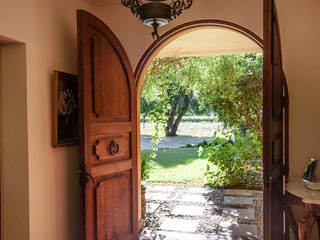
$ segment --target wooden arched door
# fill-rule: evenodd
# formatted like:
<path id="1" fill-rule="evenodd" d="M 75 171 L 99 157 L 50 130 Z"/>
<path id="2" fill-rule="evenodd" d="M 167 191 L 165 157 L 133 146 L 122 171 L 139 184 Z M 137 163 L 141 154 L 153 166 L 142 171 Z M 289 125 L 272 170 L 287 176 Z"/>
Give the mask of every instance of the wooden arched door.
<path id="1" fill-rule="evenodd" d="M 137 134 L 136 103 L 136 88 L 132 70 L 127 56 L 119 41 L 109 28 L 99 19 L 85 11 L 79 10 L 78 15 L 79 92 L 80 132 L 81 180 L 83 184 L 83 240 L 101 240 L 136 239 L 138 218 L 137 213 Z"/>
<path id="2" fill-rule="evenodd" d="M 289 150 L 288 144 L 289 136 L 288 117 L 289 105 L 288 90 L 285 75 L 282 64 L 280 33 L 276 7 L 274 0 L 264 0 L 264 107 L 263 111 L 264 117 L 264 155 L 264 223 L 264 240 L 285 239 L 284 224 L 284 176 L 288 176 Z"/>

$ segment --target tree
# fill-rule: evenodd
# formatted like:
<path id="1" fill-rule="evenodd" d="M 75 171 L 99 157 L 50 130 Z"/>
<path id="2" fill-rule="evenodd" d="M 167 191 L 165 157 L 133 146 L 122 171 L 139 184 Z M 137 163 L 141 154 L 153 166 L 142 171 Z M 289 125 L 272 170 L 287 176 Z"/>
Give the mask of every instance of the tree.
<path id="1" fill-rule="evenodd" d="M 166 124 L 165 129 L 167 136 L 175 136 L 182 118 L 190 109 L 190 105 L 198 107 L 204 112 L 214 112 L 217 116 L 218 121 L 223 122 L 227 128 L 232 128 L 249 129 L 257 134 L 261 137 L 263 132 L 262 128 L 263 86 L 262 75 L 263 77 L 263 63 L 262 54 L 251 53 L 210 57 L 161 58 L 155 59 L 148 69 L 145 79 L 145 83 L 142 95 L 142 103 L 144 110 L 155 113 L 160 112 L 165 115 L 165 120 Z M 194 111 L 199 113 L 199 108 Z M 150 109 L 155 109 L 155 111 L 150 111 Z"/>
<path id="2" fill-rule="evenodd" d="M 246 54 L 230 55 L 205 58 L 202 62 L 205 66 L 204 76 L 200 78 L 201 82 L 198 86 L 197 90 L 198 98 L 201 103 L 202 107 L 212 110 L 217 116 L 218 120 L 224 123 L 226 127 L 232 128 L 239 127 L 246 128 L 256 133 L 261 137 L 263 132 L 262 123 L 263 101 L 263 61 L 262 54 Z"/>
<path id="3" fill-rule="evenodd" d="M 149 67 L 146 75 L 141 99 L 144 109 L 152 113 L 150 110 L 150 106 L 156 107 L 157 104 L 167 98 L 167 105 L 163 104 L 159 107 L 167 108 L 166 124 L 165 129 L 166 136 L 175 136 L 177 132 L 180 122 L 189 109 L 191 104 L 194 99 L 194 91 L 195 85 L 200 76 L 200 69 L 196 65 L 200 62 L 195 58 L 179 58 L 171 57 L 169 58 L 156 58 Z"/>

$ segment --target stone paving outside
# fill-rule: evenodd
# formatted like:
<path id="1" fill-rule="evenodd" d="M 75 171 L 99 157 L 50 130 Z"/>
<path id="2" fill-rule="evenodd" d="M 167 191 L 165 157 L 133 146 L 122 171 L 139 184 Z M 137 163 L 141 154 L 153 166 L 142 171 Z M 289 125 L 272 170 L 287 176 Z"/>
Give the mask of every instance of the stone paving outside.
<path id="1" fill-rule="evenodd" d="M 167 137 L 160 142 L 157 146 L 159 149 L 168 148 L 177 148 L 184 147 L 188 144 L 196 145 L 204 141 L 212 141 L 215 139 L 212 137 L 190 137 L 180 136 L 178 137 Z M 152 141 L 150 136 L 141 136 L 141 150 L 152 150 Z"/>
<path id="2" fill-rule="evenodd" d="M 209 188 L 195 187 L 188 185 L 157 185 L 147 184 L 146 198 L 147 200 L 147 213 L 145 221 L 145 227 L 141 234 L 139 240 L 226 240 L 248 240 L 250 239 L 261 240 L 263 235 L 262 224 L 262 191 L 228 189 L 226 190 Z"/>

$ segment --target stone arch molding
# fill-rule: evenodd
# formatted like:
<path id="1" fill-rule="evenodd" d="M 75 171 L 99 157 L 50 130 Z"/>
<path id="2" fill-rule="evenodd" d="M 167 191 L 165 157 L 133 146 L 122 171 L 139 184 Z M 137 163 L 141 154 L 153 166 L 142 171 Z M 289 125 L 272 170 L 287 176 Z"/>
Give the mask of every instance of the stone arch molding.
<path id="1" fill-rule="evenodd" d="M 190 32 L 205 28 L 216 27 L 220 27 L 235 31 L 242 34 L 247 37 L 254 42 L 263 49 L 264 44 L 262 39 L 258 35 L 246 28 L 240 25 L 230 22 L 222 20 L 213 19 L 209 19 L 205 20 L 201 20 L 193 21 L 185 23 L 173 28 L 165 33 L 156 41 L 152 43 L 149 47 L 144 53 L 140 59 L 135 70 L 134 74 L 136 81 L 136 85 L 139 99 L 140 93 L 143 85 L 142 80 L 145 72 L 148 66 L 156 55 L 166 46 L 171 42 L 183 35 Z"/>

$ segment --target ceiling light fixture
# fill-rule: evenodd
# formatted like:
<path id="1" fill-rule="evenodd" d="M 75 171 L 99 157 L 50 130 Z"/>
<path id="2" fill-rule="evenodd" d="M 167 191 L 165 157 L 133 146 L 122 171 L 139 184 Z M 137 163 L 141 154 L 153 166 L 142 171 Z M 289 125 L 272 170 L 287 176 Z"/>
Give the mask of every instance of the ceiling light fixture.
<path id="1" fill-rule="evenodd" d="M 158 27 L 168 24 L 172 20 L 181 14 L 183 10 L 189 9 L 192 4 L 192 0 L 121 0 L 122 4 L 126 7 L 130 8 L 131 12 L 141 20 L 145 25 L 152 26 L 153 30 L 152 35 L 154 39 L 158 39 L 159 37 L 158 31 Z"/>

